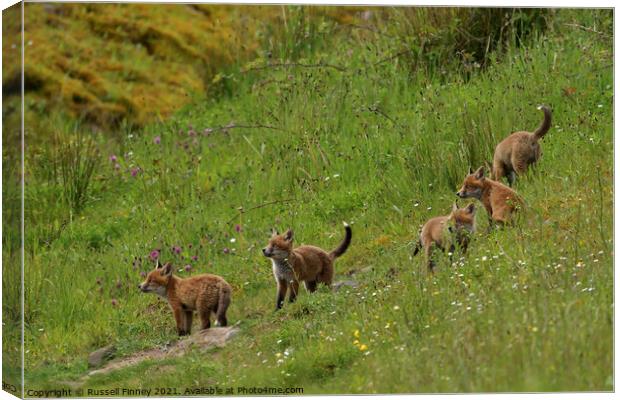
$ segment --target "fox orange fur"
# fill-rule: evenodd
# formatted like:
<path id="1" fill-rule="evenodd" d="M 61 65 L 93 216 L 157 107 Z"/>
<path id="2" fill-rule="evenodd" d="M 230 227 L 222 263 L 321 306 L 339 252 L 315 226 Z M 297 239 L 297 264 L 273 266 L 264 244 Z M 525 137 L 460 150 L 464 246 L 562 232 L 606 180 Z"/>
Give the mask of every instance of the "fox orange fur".
<path id="1" fill-rule="evenodd" d="M 172 264 L 166 263 L 163 267 L 158 261 L 158 266 L 148 274 L 145 281 L 138 288 L 144 292 L 153 292 L 167 300 L 173 312 L 179 336 L 189 335 L 191 331 L 193 312 L 197 311 L 201 321 L 202 329 L 210 328 L 211 313 L 215 314 L 219 326 L 227 326 L 226 312 L 230 304 L 232 290 L 229 284 L 221 277 L 210 274 L 203 274 L 184 279 L 174 276 L 172 272 Z"/>
<path id="2" fill-rule="evenodd" d="M 501 224 L 511 223 L 515 212 L 524 205 L 523 201 L 515 191 L 499 182 L 486 178 L 484 172 L 484 168 L 480 167 L 477 171 L 473 172 L 471 170 L 464 180 L 462 187 L 456 194 L 462 198 L 475 198 L 481 201 L 486 210 L 491 221 Z"/>
<path id="3" fill-rule="evenodd" d="M 434 262 L 432 259 L 432 251 L 433 247 L 437 247 L 444 251 L 448 248 L 450 253 L 454 253 L 456 243 L 462 250 L 464 254 L 467 250 L 471 234 L 475 233 L 475 214 L 476 210 L 473 203 L 463 208 L 459 208 L 455 202 L 452 211 L 449 215 L 436 217 L 432 218 L 425 223 L 420 233 L 418 242 L 414 250 L 414 255 L 417 255 L 420 249 L 424 249 L 427 264 L 429 272 L 434 273 Z"/>
<path id="4" fill-rule="evenodd" d="M 500 181 L 502 177 L 506 176 L 511 187 L 515 180 L 515 176 L 526 172 L 529 165 L 537 162 L 541 155 L 540 144 L 537 142 L 547 133 L 551 126 L 551 110 L 546 106 L 541 106 L 537 109 L 544 111 L 544 119 L 538 128 L 532 133 L 525 131 L 514 132 L 499 143 L 496 147 L 493 160 L 493 177 L 496 181 Z"/>
<path id="5" fill-rule="evenodd" d="M 289 229 L 285 234 L 281 235 L 274 230 L 268 244 L 262 251 L 265 256 L 271 259 L 273 272 L 277 285 L 276 309 L 281 309 L 287 292 L 290 288 L 289 302 L 295 301 L 299 288 L 299 282 L 303 281 L 306 288 L 309 292 L 314 292 L 320 282 L 331 288 L 334 271 L 333 262 L 339 257 L 345 253 L 351 242 L 352 232 L 348 224 L 344 223 L 345 231 L 345 237 L 338 247 L 329 253 L 318 247 L 309 245 L 302 245 L 293 249 L 293 232 Z"/>

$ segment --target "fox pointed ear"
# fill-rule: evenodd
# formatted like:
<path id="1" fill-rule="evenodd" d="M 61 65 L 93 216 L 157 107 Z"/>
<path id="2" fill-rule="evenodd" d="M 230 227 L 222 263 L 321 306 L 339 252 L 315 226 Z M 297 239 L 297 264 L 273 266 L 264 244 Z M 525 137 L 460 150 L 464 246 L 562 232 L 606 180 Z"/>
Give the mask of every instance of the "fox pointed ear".
<path id="1" fill-rule="evenodd" d="M 163 266 L 160 261 L 159 258 L 156 261 L 156 265 L 155 265 L 157 269 L 162 268 Z"/>
<path id="2" fill-rule="evenodd" d="M 172 273 L 172 264 L 169 262 L 162 267 L 163 268 L 162 273 L 165 276 L 170 276 Z"/>
<path id="3" fill-rule="evenodd" d="M 454 212 L 458 210 L 459 208 L 457 203 L 456 200 L 453 204 L 452 208 L 452 212 Z"/>
<path id="4" fill-rule="evenodd" d="M 475 205 L 474 203 L 470 203 L 466 208 L 467 212 L 471 214 L 474 214 L 476 210 Z"/>
<path id="5" fill-rule="evenodd" d="M 285 240 L 290 241 L 292 240 L 293 236 L 293 231 L 289 228 L 286 232 L 284 238 Z"/>
<path id="6" fill-rule="evenodd" d="M 272 228 L 272 237 L 274 237 L 278 235 L 279 234 L 277 230 L 274 228 Z"/>
<path id="7" fill-rule="evenodd" d="M 474 172 L 472 168 L 471 167 L 470 165 L 469 170 L 469 174 L 473 174 Z"/>
<path id="8" fill-rule="evenodd" d="M 484 170 L 484 166 L 482 166 L 478 168 L 475 173 L 475 178 L 477 179 L 481 179 L 485 177 Z"/>

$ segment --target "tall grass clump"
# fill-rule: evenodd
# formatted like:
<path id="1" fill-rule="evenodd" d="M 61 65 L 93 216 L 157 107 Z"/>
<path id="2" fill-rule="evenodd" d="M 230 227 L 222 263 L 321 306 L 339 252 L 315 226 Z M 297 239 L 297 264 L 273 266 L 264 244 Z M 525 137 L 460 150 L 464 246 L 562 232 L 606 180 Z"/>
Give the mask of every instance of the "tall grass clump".
<path id="1" fill-rule="evenodd" d="M 82 209 L 88 200 L 89 190 L 92 184 L 93 175 L 100 162 L 100 154 L 96 145 L 91 138 L 85 136 L 81 133 L 77 132 L 73 137 L 64 139 L 58 152 L 58 167 L 60 175 L 60 182 L 63 188 L 64 199 L 74 213 L 79 213 Z"/>
<path id="2" fill-rule="evenodd" d="M 453 8 L 401 7 L 388 10 L 383 8 L 375 17 L 383 40 L 378 43 L 392 54 L 378 61 L 379 63 L 400 61 L 410 74 L 415 75 L 420 71 L 440 77 L 457 72 L 467 77 L 477 70 L 490 64 L 494 56 L 510 47 L 519 46 L 544 33 L 547 27 L 547 20 L 553 12 L 547 9 L 489 8 Z"/>

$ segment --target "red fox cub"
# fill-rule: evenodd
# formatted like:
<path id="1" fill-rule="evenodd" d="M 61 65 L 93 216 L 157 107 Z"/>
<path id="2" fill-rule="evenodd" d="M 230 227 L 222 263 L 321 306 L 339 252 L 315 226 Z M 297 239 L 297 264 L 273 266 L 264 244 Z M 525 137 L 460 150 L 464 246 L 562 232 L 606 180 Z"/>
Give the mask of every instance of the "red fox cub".
<path id="1" fill-rule="evenodd" d="M 548 107 L 543 105 L 537 108 L 543 111 L 544 115 L 544 119 L 541 124 L 533 133 L 522 131 L 514 132 L 498 144 L 495 150 L 493 161 L 493 176 L 496 181 L 500 181 L 502 177 L 506 176 L 511 187 L 514 183 L 516 175 L 526 172 L 529 165 L 535 163 L 540 158 L 541 154 L 540 146 L 538 142 L 548 131 L 551 125 L 551 111 Z"/>
<path id="2" fill-rule="evenodd" d="M 476 210 L 473 203 L 463 208 L 459 208 L 455 201 L 453 205 L 452 211 L 449 215 L 436 217 L 432 218 L 425 223 L 420 233 L 418 241 L 412 255 L 416 256 L 422 247 L 424 251 L 429 272 L 434 273 L 434 262 L 432 259 L 432 250 L 435 245 L 443 251 L 445 251 L 447 246 L 450 253 L 454 253 L 456 243 L 462 250 L 464 254 L 467 250 L 470 238 L 475 231 L 475 214 Z"/>
<path id="3" fill-rule="evenodd" d="M 345 237 L 337 248 L 328 253 L 320 248 L 309 245 L 303 245 L 293 249 L 293 232 L 289 229 L 283 236 L 274 230 L 267 246 L 261 250 L 265 256 L 271 259 L 273 272 L 277 285 L 277 294 L 276 309 L 281 309 L 287 292 L 290 287 L 289 301 L 294 303 L 299 289 L 299 281 L 303 281 L 306 288 L 309 292 L 314 292 L 319 282 L 331 287 L 334 271 L 334 260 L 345 253 L 351 242 L 352 232 L 348 224 L 344 222 Z"/>
<path id="4" fill-rule="evenodd" d="M 231 287 L 224 279 L 218 276 L 209 274 L 203 274 L 184 279 L 172 275 L 172 266 L 169 262 L 162 266 L 158 261 L 157 267 L 147 275 L 146 279 L 138 288 L 143 292 L 152 292 L 168 300 L 170 306 L 173 312 L 179 336 L 189 335 L 191 331 L 193 311 L 196 310 L 201 320 L 202 329 L 210 328 L 210 321 L 211 313 L 215 314 L 219 326 L 227 326 L 226 312 L 231 300 Z"/>
<path id="5" fill-rule="evenodd" d="M 494 222 L 501 224 L 510 223 L 515 212 L 524 205 L 523 200 L 519 197 L 515 191 L 499 182 L 486 178 L 484 174 L 484 168 L 480 167 L 477 171 L 472 172 L 470 167 L 470 172 L 464 180 L 462 188 L 455 194 L 462 198 L 475 198 L 481 201 L 488 213 L 489 219 Z"/>

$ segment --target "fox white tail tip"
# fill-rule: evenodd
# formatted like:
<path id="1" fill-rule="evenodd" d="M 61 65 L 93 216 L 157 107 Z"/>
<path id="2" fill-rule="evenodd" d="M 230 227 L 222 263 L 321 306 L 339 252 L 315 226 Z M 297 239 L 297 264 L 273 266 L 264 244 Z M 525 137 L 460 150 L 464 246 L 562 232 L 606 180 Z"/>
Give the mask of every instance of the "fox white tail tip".
<path id="1" fill-rule="evenodd" d="M 537 110 L 542 110 L 544 107 L 544 105 L 539 105 L 537 108 Z"/>
<path id="2" fill-rule="evenodd" d="M 345 221 L 343 221 L 343 225 L 346 229 L 346 227 L 350 227 L 350 225 Z"/>

